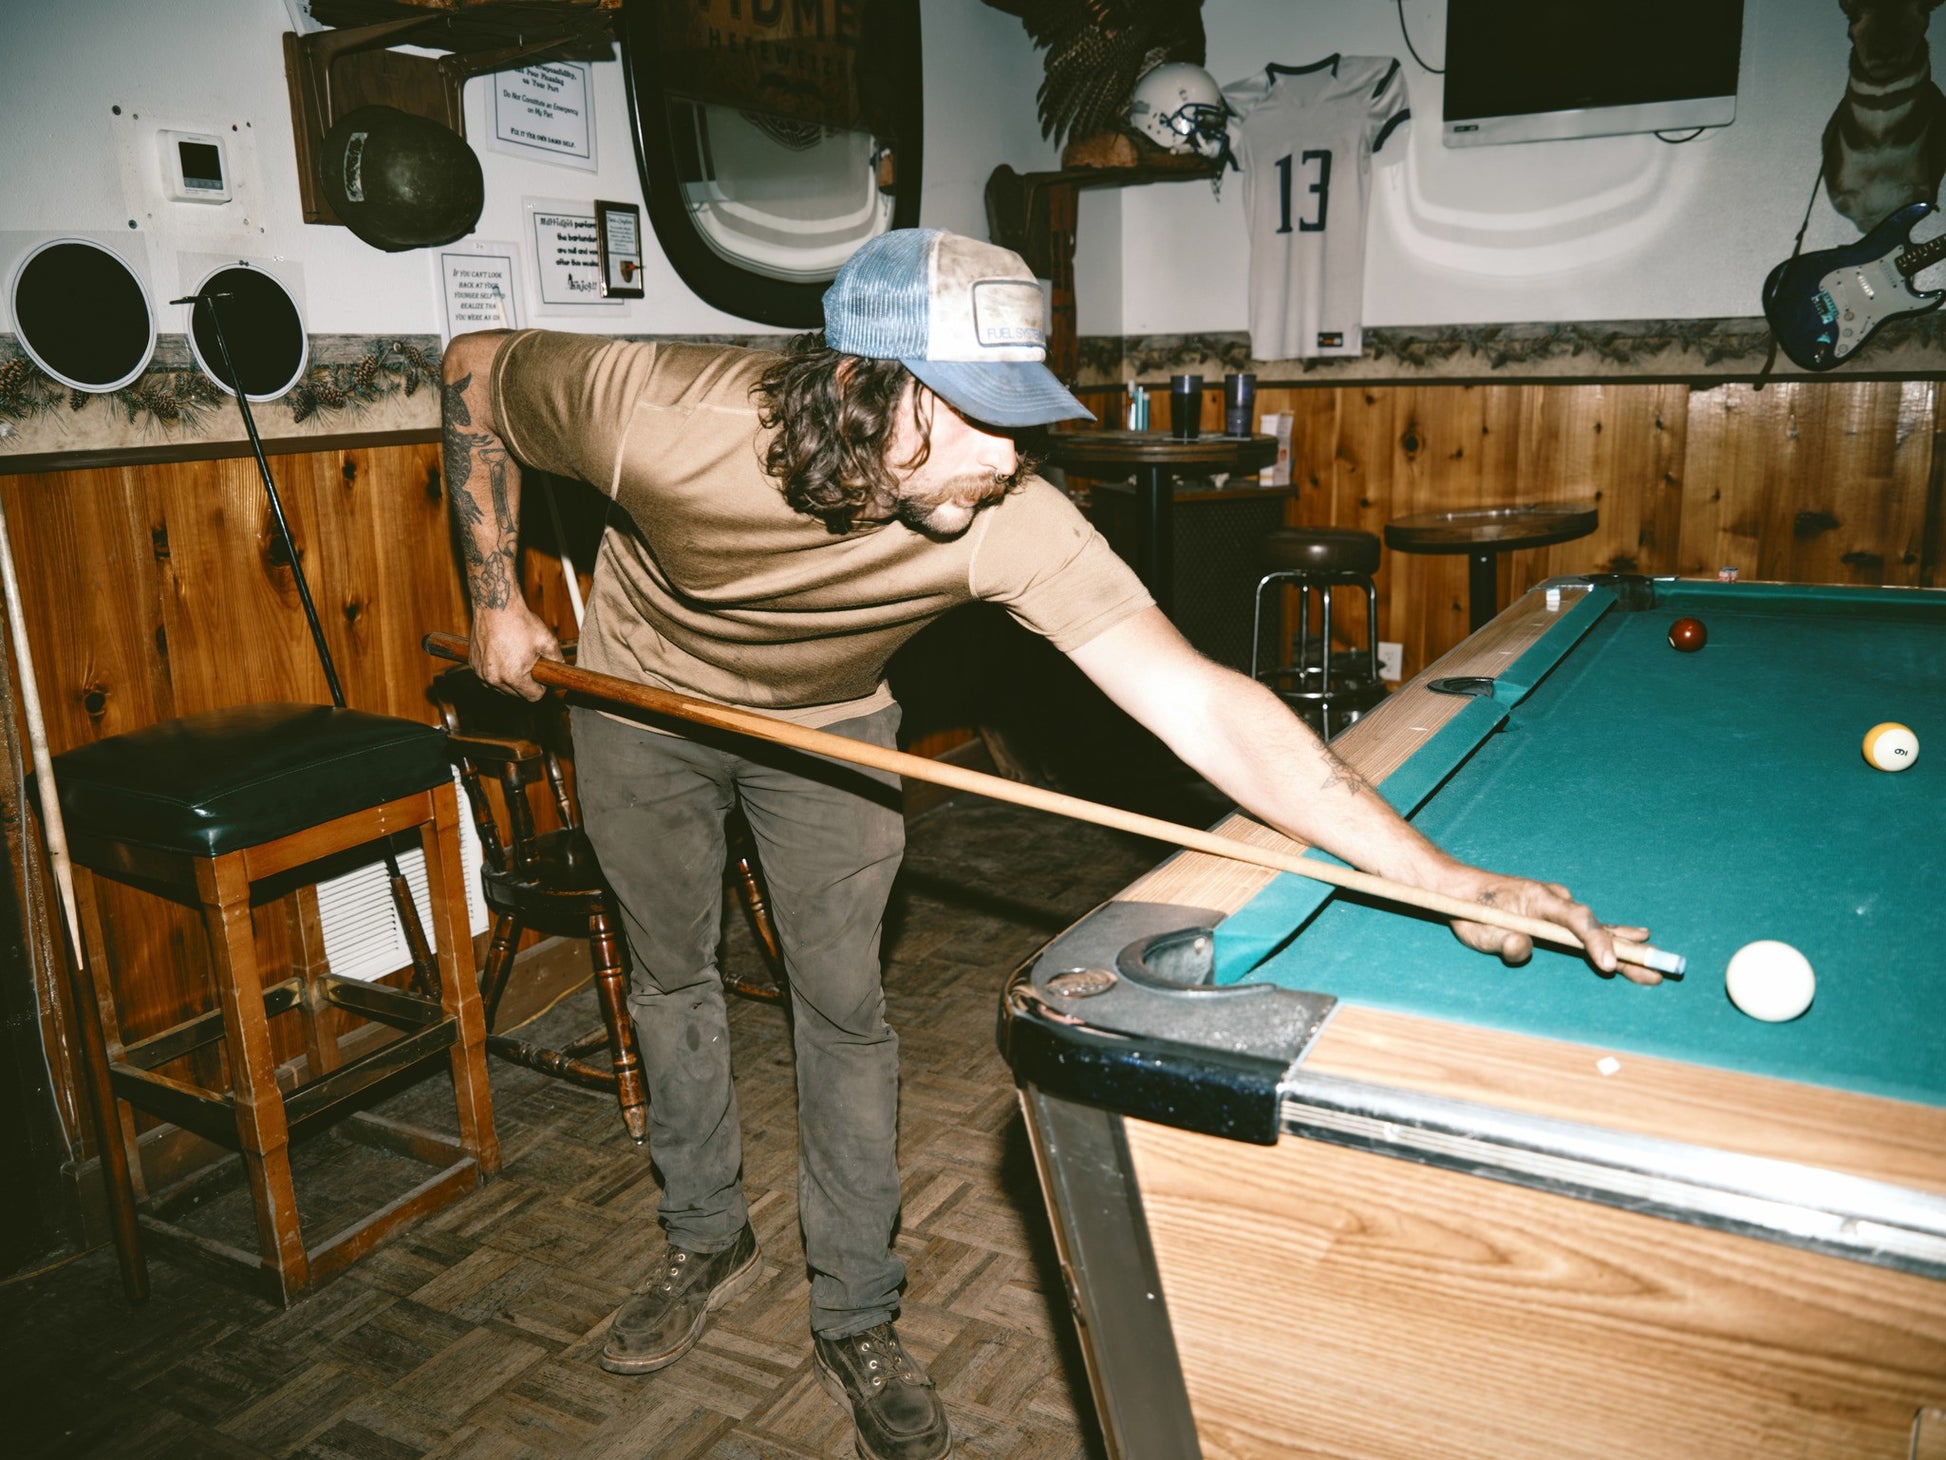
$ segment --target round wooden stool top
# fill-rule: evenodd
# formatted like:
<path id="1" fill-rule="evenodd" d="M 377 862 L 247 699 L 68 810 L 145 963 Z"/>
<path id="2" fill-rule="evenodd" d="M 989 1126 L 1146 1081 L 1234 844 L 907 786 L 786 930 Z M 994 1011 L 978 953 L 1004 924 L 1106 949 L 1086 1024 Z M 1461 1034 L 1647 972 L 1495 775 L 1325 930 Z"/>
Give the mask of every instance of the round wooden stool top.
<path id="1" fill-rule="evenodd" d="M 1319 528 L 1279 528 L 1265 535 L 1260 548 L 1260 560 L 1266 572 L 1311 572 L 1323 574 L 1351 574 L 1369 577 L 1376 573 L 1380 560 L 1380 541 L 1374 534 L 1356 529 L 1323 527 Z"/>

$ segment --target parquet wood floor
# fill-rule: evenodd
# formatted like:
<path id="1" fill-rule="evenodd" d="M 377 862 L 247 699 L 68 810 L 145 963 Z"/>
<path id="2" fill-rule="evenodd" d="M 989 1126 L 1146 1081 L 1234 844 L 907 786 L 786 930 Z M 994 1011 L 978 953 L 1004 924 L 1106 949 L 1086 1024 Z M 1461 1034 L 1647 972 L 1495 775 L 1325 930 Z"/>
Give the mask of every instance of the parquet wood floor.
<path id="1" fill-rule="evenodd" d="M 795 1115 L 790 1044 L 780 1009 L 733 1000 L 731 1018 L 750 1202 L 765 1260 L 762 1281 L 719 1314 L 696 1350 L 667 1370 L 643 1378 L 608 1375 L 593 1362 L 607 1323 L 660 1247 L 649 1155 L 628 1142 L 610 1099 L 496 1062 L 490 1067 L 506 1167 L 499 1178 L 365 1259 L 297 1309 L 282 1313 L 160 1258 L 151 1263 L 155 1295 L 141 1308 L 125 1305 L 106 1249 L 0 1290 L 0 1453 L 16 1456 L 303 1456 L 326 1460 L 555 1456 L 743 1460 L 851 1456 L 850 1423 L 813 1377 L 795 1190 Z M 910 1268 L 900 1332 L 940 1383 L 962 1457 L 1072 1457 L 1101 1451 L 1011 1079 L 993 1044 L 997 990 L 1020 960 L 1160 856 L 1156 844 L 985 802 L 954 801 L 916 819 L 886 943 L 889 1017 L 902 1039 L 901 1158 L 905 1202 L 898 1245 Z M 324 1224 L 412 1185 L 418 1170 L 327 1133 L 301 1147 L 298 1186 L 306 1221 Z M 388 1096 L 379 1110 L 432 1126 L 451 1119 L 451 1092 L 439 1078 Z M 239 1190 L 213 1200 L 189 1221 L 251 1246 L 247 1196 Z M 593 996 L 579 994 L 548 1016 L 572 1032 L 586 1026 Z M 731 919 L 725 960 L 757 961 L 746 929 Z"/>

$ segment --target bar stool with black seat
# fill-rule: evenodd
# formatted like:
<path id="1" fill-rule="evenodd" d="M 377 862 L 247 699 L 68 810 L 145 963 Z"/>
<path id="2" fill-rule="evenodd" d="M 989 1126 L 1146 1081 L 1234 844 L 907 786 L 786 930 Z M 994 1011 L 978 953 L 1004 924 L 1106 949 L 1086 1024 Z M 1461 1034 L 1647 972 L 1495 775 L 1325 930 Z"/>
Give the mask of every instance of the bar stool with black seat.
<path id="1" fill-rule="evenodd" d="M 83 945 L 77 976 L 78 1022 L 87 1050 L 103 1136 L 102 1162 L 131 1298 L 147 1294 L 144 1242 L 216 1269 L 286 1306 L 390 1236 L 476 1187 L 500 1166 L 484 1060 L 484 1030 L 473 980 L 457 804 L 441 730 L 414 721 L 325 706 L 264 703 L 173 720 L 67 751 L 52 762 L 75 876 Z M 342 1125 L 347 1136 L 438 1168 L 413 1189 L 320 1243 L 308 1243 L 301 1229 L 290 1157 L 292 1139 L 383 1079 L 443 1057 L 454 1081 L 458 1139 L 360 1111 Z M 436 991 L 416 992 L 334 975 L 323 954 L 314 882 L 414 835 L 423 852 L 437 949 Z M 130 1043 L 122 1038 L 98 888 L 102 878 L 197 909 L 207 931 L 217 1008 Z M 131 1106 L 240 1152 L 254 1207 L 260 1250 L 252 1253 L 177 1225 L 173 1218 L 199 1195 L 194 1182 L 162 1198 L 147 1199 Z M 402 1031 L 401 1036 L 345 1058 L 324 1015 L 332 1006 Z M 293 966 L 282 973 L 261 967 L 253 917 L 275 901 L 284 904 Z M 209 1088 L 161 1071 L 162 1065 L 221 1040 L 226 1088 Z M 278 1070 L 268 1023 L 287 1010 L 304 1021 L 305 1068 Z"/>
<path id="2" fill-rule="evenodd" d="M 1299 711 L 1327 741 L 1384 698 L 1385 688 L 1378 671 L 1376 595 L 1372 580 L 1380 561 L 1380 542 L 1375 535 L 1352 528 L 1280 528 L 1266 534 L 1259 552 L 1263 574 L 1256 585 L 1251 640 L 1251 674 Z M 1282 663 L 1263 668 L 1265 599 L 1272 586 L 1297 589 L 1296 633 L 1288 637 L 1275 628 L 1286 654 Z M 1367 632 L 1365 648 L 1347 653 L 1334 648 L 1333 593 L 1351 587 L 1364 593 Z M 1314 593 L 1319 603 L 1319 631 L 1313 653 L 1311 602 Z"/>
<path id="3" fill-rule="evenodd" d="M 552 695 L 535 704 L 486 688 L 468 668 L 438 675 L 431 690 L 447 732 L 448 749 L 466 791 L 482 850 L 482 893 L 495 921 L 480 981 L 489 1054 L 552 1077 L 615 1094 L 626 1131 L 637 1144 L 647 1141 L 647 1098 L 642 1060 L 627 1003 L 626 944 L 616 907 L 582 825 L 567 767 L 572 761 L 564 706 Z M 587 939 L 602 1023 L 556 1050 L 496 1028 L 522 933 L 529 929 Z M 727 977 L 729 991 L 771 1003 L 781 999 L 781 957 L 746 830 L 731 837 L 736 885 L 773 975 L 769 982 Z M 557 826 L 541 831 L 528 798 L 528 788 L 544 780 Z M 489 781 L 498 786 L 497 808 L 486 790 Z M 605 1063 L 593 1058 L 606 1047 Z"/>

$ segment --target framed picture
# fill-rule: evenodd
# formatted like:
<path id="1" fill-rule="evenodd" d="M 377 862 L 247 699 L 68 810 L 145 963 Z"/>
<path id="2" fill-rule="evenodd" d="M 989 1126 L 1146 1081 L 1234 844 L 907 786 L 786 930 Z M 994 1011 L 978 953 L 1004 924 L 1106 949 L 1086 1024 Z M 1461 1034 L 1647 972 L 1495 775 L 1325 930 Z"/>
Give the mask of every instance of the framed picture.
<path id="1" fill-rule="evenodd" d="M 641 221 L 640 209 L 634 205 L 596 200 L 595 206 L 601 292 L 604 298 L 640 298 L 644 297 Z"/>

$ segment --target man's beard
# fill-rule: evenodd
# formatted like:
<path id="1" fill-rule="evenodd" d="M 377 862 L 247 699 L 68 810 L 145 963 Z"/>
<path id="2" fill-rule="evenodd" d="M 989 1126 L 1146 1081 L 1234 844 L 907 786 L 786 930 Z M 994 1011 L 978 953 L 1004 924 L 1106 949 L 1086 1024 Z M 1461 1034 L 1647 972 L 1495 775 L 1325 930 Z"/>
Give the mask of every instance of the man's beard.
<path id="1" fill-rule="evenodd" d="M 997 474 L 985 479 L 968 478 L 946 485 L 923 499 L 900 497 L 893 509 L 897 520 L 909 528 L 933 537 L 948 540 L 962 535 L 972 524 L 979 512 L 1017 489 L 1023 481 L 1034 474 L 1040 462 L 1039 456 L 1019 456 L 1014 472 Z"/>
<path id="2" fill-rule="evenodd" d="M 895 518 L 909 529 L 946 541 L 958 537 L 971 527 L 980 507 L 997 498 L 987 498 L 977 502 L 968 502 L 962 495 L 922 501 L 902 497 L 895 505 Z"/>

